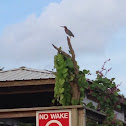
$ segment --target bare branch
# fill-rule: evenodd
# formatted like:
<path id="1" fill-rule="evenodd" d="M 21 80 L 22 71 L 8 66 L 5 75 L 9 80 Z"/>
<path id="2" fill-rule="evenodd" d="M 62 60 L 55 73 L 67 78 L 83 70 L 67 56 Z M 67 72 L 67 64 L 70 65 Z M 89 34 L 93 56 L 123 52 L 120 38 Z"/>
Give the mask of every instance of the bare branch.
<path id="1" fill-rule="evenodd" d="M 62 48 L 57 48 L 56 46 L 52 44 L 53 47 L 60 53 L 70 58 L 72 58 L 70 55 L 65 52 L 60 49 Z"/>
<path id="2" fill-rule="evenodd" d="M 76 60 L 75 59 L 75 54 L 70 41 L 70 38 L 67 36 L 68 45 L 70 50 L 70 52 L 72 56 L 72 60 L 74 65 L 74 69 L 76 77 L 76 79 L 79 73 L 79 71 Z"/>
<path id="3" fill-rule="evenodd" d="M 77 77 L 79 73 L 79 71 L 76 60 L 75 59 L 75 54 L 70 41 L 70 39 L 67 35 L 67 40 L 70 51 L 71 55 L 72 55 L 72 59 L 74 67 L 75 79 L 75 83 L 70 84 L 72 88 L 73 91 L 72 96 L 73 99 L 78 99 L 79 101 L 80 95 L 80 91 L 79 86 L 77 82 Z"/>

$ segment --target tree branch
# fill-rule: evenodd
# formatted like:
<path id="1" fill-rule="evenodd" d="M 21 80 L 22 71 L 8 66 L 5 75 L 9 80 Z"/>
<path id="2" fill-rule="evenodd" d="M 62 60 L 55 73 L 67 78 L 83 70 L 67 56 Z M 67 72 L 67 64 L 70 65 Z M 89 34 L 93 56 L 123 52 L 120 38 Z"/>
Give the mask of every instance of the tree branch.
<path id="1" fill-rule="evenodd" d="M 75 54 L 70 41 L 70 39 L 67 35 L 67 40 L 70 51 L 71 55 L 72 55 L 72 59 L 74 67 L 75 78 L 75 82 L 71 82 L 70 84 L 72 88 L 73 93 L 72 94 L 72 98 L 74 99 L 78 99 L 79 101 L 80 97 L 80 91 L 78 83 L 77 79 L 78 80 L 77 76 L 78 78 L 79 71 L 76 60 L 75 59 Z"/>
<path id="2" fill-rule="evenodd" d="M 70 52 L 72 56 L 72 60 L 74 65 L 74 70 L 76 77 L 76 79 L 79 73 L 79 71 L 76 60 L 75 59 L 75 54 L 71 44 L 70 39 L 71 38 L 67 37 L 68 47 L 69 45 Z"/>
<path id="3" fill-rule="evenodd" d="M 62 48 L 57 48 L 56 46 L 52 44 L 53 47 L 60 53 L 70 58 L 72 58 L 70 55 L 65 52 L 60 49 Z"/>

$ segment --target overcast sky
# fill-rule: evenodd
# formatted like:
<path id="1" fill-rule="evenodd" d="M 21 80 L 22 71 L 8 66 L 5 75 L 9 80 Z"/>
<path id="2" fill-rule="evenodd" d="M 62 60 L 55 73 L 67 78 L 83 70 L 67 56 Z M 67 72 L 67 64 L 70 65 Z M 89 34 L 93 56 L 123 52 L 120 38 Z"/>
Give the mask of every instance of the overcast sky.
<path id="1" fill-rule="evenodd" d="M 64 51 L 68 51 L 68 46 L 66 40 L 66 35 L 64 31 L 60 26 L 66 25 L 73 33 L 75 37 L 71 39 L 72 44 L 76 54 L 76 58 L 81 69 L 89 69 L 95 77 L 95 71 L 100 69 L 105 60 L 110 58 L 111 60 L 106 66 L 107 70 L 112 66 L 112 70 L 108 73 L 108 77 L 116 77 L 116 83 L 118 84 L 122 83 L 120 87 L 121 93 L 126 95 L 126 48 L 126 6 L 126 0 L 62 0 L 12 0 L 5 0 L 0 2 L 0 18 L 1 16 L 0 25 L 0 43 L 1 47 L 0 52 L 0 66 L 6 69 L 10 69 L 17 68 L 23 66 L 40 69 L 45 69 L 52 70 L 54 65 L 53 60 L 56 50 L 52 47 L 52 43 L 59 47 L 60 45 Z M 90 80 L 93 78 L 89 76 Z"/>

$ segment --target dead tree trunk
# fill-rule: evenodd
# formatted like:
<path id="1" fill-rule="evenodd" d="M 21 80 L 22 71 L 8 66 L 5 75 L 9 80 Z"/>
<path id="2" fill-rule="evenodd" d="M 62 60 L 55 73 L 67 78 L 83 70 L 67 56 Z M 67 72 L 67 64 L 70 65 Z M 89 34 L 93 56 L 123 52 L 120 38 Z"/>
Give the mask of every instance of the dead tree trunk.
<path id="1" fill-rule="evenodd" d="M 70 83 L 72 90 L 72 99 L 76 99 L 79 100 L 80 98 L 80 93 L 78 83 L 78 78 L 79 70 L 77 65 L 77 61 L 75 59 L 75 54 L 71 44 L 70 39 L 71 38 L 67 37 L 67 40 L 71 55 L 72 55 L 72 59 L 74 66 L 75 79 L 72 83 L 71 81 Z"/>
<path id="2" fill-rule="evenodd" d="M 71 56 L 65 52 L 63 51 L 59 48 L 57 48 L 54 44 L 53 46 L 57 51 L 63 55 L 68 57 L 72 59 L 74 67 L 74 69 L 75 79 L 71 82 L 70 83 L 72 90 L 72 99 L 77 100 L 81 99 L 80 98 L 80 92 L 78 82 L 78 77 L 79 71 L 76 60 L 75 59 L 75 54 L 71 44 L 70 39 L 71 38 L 67 37 L 67 40 L 70 51 Z"/>

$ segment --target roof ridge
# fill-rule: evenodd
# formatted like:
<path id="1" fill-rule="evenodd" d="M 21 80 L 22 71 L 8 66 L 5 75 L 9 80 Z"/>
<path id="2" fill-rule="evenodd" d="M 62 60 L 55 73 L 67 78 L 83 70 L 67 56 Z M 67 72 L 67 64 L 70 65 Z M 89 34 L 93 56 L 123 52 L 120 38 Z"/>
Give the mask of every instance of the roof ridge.
<path id="1" fill-rule="evenodd" d="M 0 73 L 5 73 L 6 72 L 19 70 L 19 68 L 14 68 L 16 69 L 12 69 L 0 71 Z"/>
<path id="2" fill-rule="evenodd" d="M 11 71 L 23 70 L 35 72 L 45 73 L 49 74 L 53 74 L 53 71 L 45 70 L 41 70 L 32 68 L 28 68 L 24 66 L 21 67 L 13 69 L 0 71 L 0 73 L 3 73 Z"/>
<path id="3" fill-rule="evenodd" d="M 54 72 L 47 70 L 41 70 L 32 68 L 22 67 L 20 68 L 23 70 L 35 72 L 38 72 L 43 73 L 52 74 Z"/>

